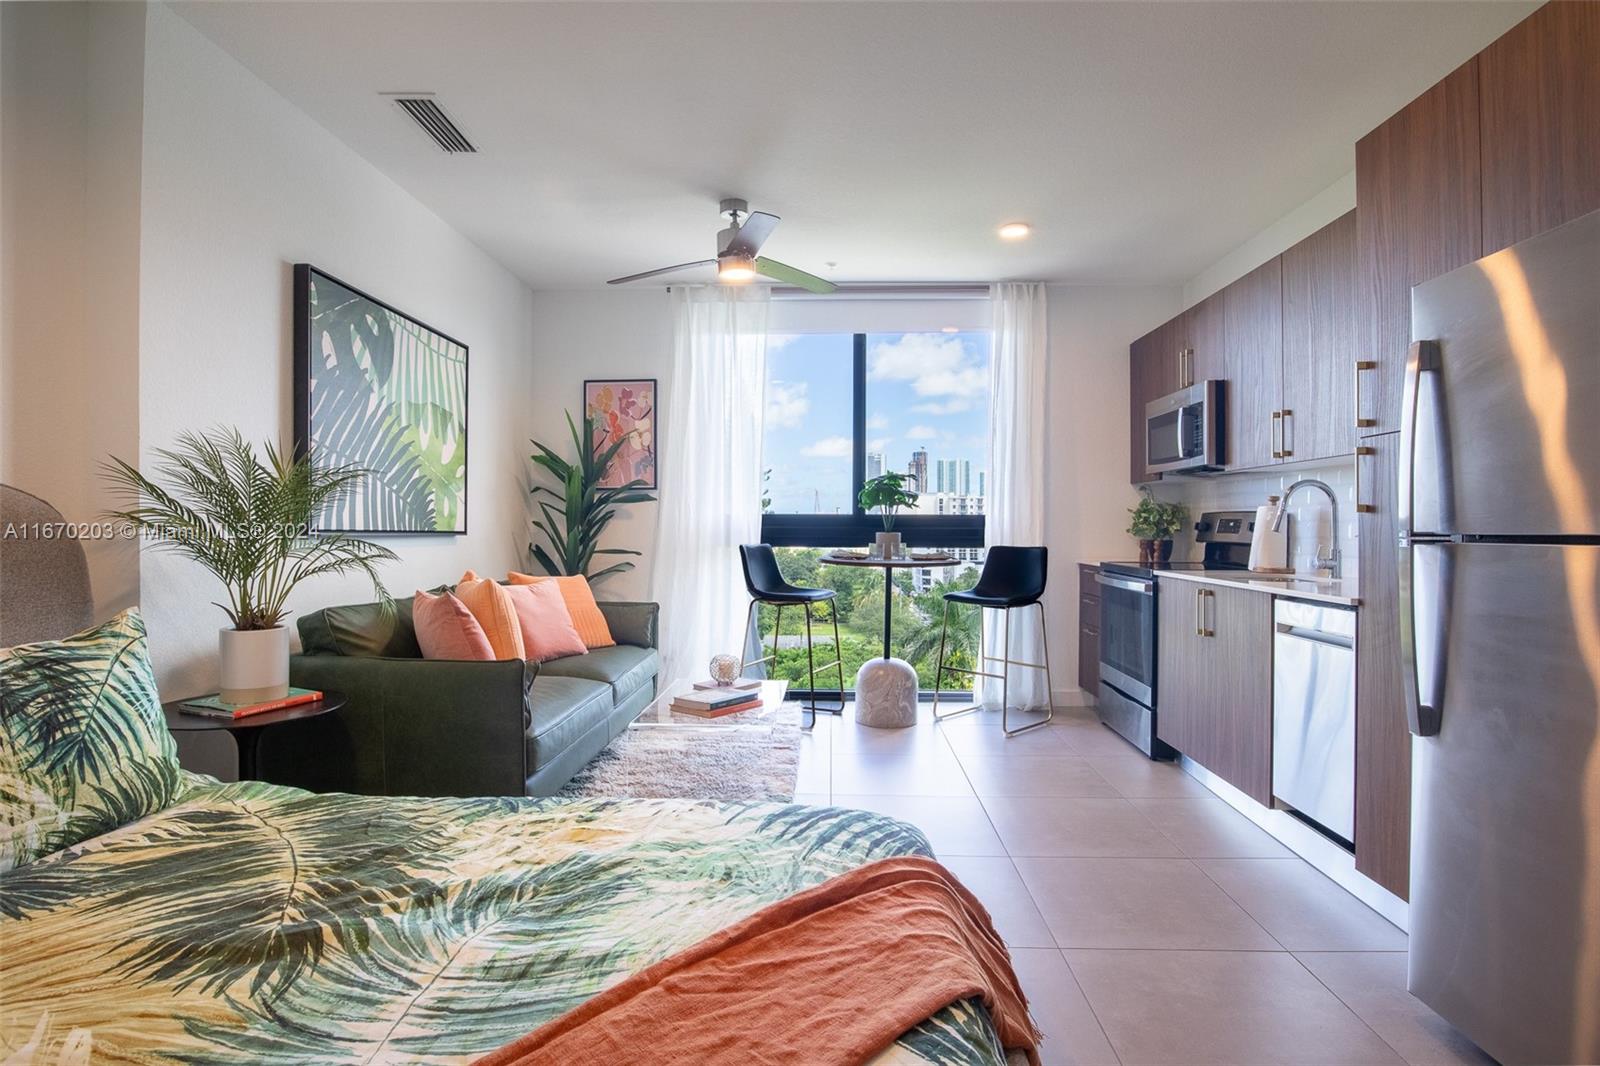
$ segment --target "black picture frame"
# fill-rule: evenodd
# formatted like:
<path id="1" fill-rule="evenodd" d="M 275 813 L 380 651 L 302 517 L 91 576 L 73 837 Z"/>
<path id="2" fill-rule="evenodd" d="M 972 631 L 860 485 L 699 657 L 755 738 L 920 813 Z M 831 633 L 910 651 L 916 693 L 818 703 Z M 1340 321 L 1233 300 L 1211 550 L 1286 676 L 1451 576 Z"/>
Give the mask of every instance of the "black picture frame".
<path id="1" fill-rule="evenodd" d="M 589 398 L 589 386 L 594 385 L 626 385 L 648 383 L 651 391 L 654 424 L 652 431 L 653 439 L 650 483 L 641 487 L 646 491 L 659 491 L 662 424 L 660 414 L 659 382 L 656 377 L 639 377 L 585 379 L 582 384 L 581 410 L 587 418 Z M 593 440 L 589 442 L 592 454 Z"/>
<path id="2" fill-rule="evenodd" d="M 469 452 L 470 347 L 460 340 L 333 275 L 306 262 L 293 265 L 293 446 L 296 459 L 312 453 L 316 434 L 314 425 L 312 352 L 320 350 L 314 331 L 311 302 L 313 283 L 316 279 L 337 287 L 387 313 L 461 350 L 459 445 L 460 495 L 452 528 L 424 528 L 412 521 L 351 524 L 323 522 L 323 516 L 313 516 L 312 533 L 342 532 L 389 536 L 456 536 L 468 533 L 470 473 Z M 385 508 L 386 516 L 395 514 L 394 508 Z M 437 521 L 437 491 L 433 496 Z"/>

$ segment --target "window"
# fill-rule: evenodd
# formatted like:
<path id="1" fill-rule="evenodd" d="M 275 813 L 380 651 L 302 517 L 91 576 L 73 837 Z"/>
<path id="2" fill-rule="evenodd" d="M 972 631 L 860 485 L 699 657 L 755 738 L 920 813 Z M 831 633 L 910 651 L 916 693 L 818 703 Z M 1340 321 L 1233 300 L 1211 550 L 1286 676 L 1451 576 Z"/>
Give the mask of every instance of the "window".
<path id="1" fill-rule="evenodd" d="M 764 453 L 763 540 L 776 546 L 867 545 L 882 526 L 880 516 L 863 513 L 855 501 L 864 480 L 890 470 L 910 474 L 921 497 L 915 509 L 898 516 L 895 526 L 909 546 L 976 549 L 983 544 L 983 502 L 987 493 L 990 336 L 986 331 L 944 332 L 787 334 L 770 337 Z"/>
<path id="2" fill-rule="evenodd" d="M 890 470 L 911 474 L 920 497 L 916 508 L 897 517 L 895 527 L 910 546 L 949 549 L 961 562 L 959 567 L 895 570 L 891 603 L 892 653 L 913 664 L 925 693 L 934 687 L 945 590 L 973 585 L 982 566 L 988 447 L 990 336 L 985 330 L 964 332 L 796 333 L 769 337 L 769 372 L 766 400 L 762 539 L 776 547 L 780 571 L 796 584 L 835 589 L 836 599 L 818 608 L 813 632 L 820 662 L 830 661 L 834 619 L 838 621 L 847 688 L 863 661 L 881 655 L 885 581 L 881 570 L 819 565 L 829 547 L 867 545 L 883 527 L 880 515 L 863 513 L 855 503 L 863 481 Z M 808 674 L 802 613 L 786 609 L 781 634 L 774 632 L 775 609 L 761 608 L 759 632 L 778 657 L 771 676 L 790 679 L 793 692 L 803 692 Z M 945 653 L 954 665 L 973 668 L 977 654 L 976 612 L 953 612 Z M 831 668 L 818 674 L 820 691 L 838 683 Z M 950 674 L 943 679 L 946 690 L 962 688 L 963 676 Z"/>

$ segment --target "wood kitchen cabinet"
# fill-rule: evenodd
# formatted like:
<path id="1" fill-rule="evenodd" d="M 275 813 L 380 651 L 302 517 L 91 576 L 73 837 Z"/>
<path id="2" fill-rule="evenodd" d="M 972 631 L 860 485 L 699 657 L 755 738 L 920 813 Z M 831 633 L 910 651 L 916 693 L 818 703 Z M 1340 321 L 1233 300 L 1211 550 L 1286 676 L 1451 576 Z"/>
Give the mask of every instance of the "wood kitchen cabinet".
<path id="1" fill-rule="evenodd" d="M 1411 742 L 1403 700 L 1398 636 L 1397 535 L 1396 505 L 1399 433 L 1363 438 L 1356 454 L 1359 568 L 1362 603 L 1357 626 L 1356 764 L 1355 775 L 1355 868 L 1402 899 L 1408 896 L 1411 771 Z"/>
<path id="2" fill-rule="evenodd" d="M 1359 433 L 1370 435 L 1398 430 L 1404 364 L 1410 340 L 1410 288 L 1476 259 L 1482 254 L 1482 212 L 1479 123 L 1479 62 L 1476 56 L 1356 143 L 1358 256 L 1363 316 L 1368 332 L 1356 394 Z"/>
<path id="3" fill-rule="evenodd" d="M 1227 402 L 1226 415 L 1228 450 L 1227 464 L 1231 469 L 1269 466 L 1279 461 L 1282 424 L 1281 401 L 1283 378 L 1282 268 L 1280 256 L 1262 265 L 1222 290 L 1226 347 Z"/>
<path id="4" fill-rule="evenodd" d="M 1130 344 L 1130 481 L 1135 484 L 1158 480 L 1160 475 L 1146 472 L 1145 403 L 1176 390 L 1179 371 L 1177 319 L 1164 324 Z"/>
<path id="5" fill-rule="evenodd" d="M 1177 320 L 1181 332 L 1179 336 L 1181 387 L 1210 379 L 1225 379 L 1227 372 L 1224 297 L 1219 291 L 1186 311 Z"/>
<path id="6" fill-rule="evenodd" d="M 1356 212 L 1352 210 L 1286 251 L 1282 256 L 1282 417 L 1280 435 L 1282 458 L 1286 461 L 1348 457 L 1355 441 L 1353 365 L 1359 354 L 1361 330 L 1358 310 L 1356 251 L 1357 233 Z"/>
<path id="7" fill-rule="evenodd" d="M 1272 597 L 1256 591 L 1164 578 L 1159 580 L 1157 640 L 1161 703 L 1157 726 L 1158 737 L 1264 805 L 1271 806 Z"/>
<path id="8" fill-rule="evenodd" d="M 1100 613 L 1100 593 L 1097 581 L 1098 567 L 1092 564 L 1079 563 L 1079 586 L 1078 687 L 1091 695 L 1098 691 L 1098 669 Z"/>

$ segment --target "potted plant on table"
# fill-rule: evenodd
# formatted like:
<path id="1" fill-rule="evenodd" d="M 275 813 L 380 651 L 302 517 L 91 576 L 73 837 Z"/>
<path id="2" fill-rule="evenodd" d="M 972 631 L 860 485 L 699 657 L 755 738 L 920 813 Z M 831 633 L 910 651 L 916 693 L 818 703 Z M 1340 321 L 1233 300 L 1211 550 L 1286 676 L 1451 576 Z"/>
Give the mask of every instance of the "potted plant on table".
<path id="1" fill-rule="evenodd" d="M 1143 487 L 1138 505 L 1129 509 L 1131 517 L 1128 533 L 1139 540 L 1140 565 L 1149 565 L 1157 561 L 1169 561 L 1173 551 L 1173 537 L 1188 525 L 1189 515 L 1187 507 L 1180 503 L 1165 503 L 1158 499 L 1148 487 Z"/>
<path id="2" fill-rule="evenodd" d="M 203 434 L 185 433 L 173 449 L 156 451 L 159 461 L 152 478 L 114 456 L 104 470 L 113 490 L 128 499 L 130 506 L 107 514 L 126 523 L 158 547 L 188 557 L 214 574 L 227 589 L 227 603 L 218 605 L 232 624 L 219 633 L 221 699 L 238 705 L 281 698 L 288 693 L 289 635 L 285 622 L 289 595 L 300 582 L 321 574 L 365 573 L 382 603 L 391 603 L 376 570 L 377 564 L 398 559 L 391 550 L 343 533 L 311 534 L 312 518 L 354 490 L 368 472 L 355 467 L 317 468 L 308 455 L 291 461 L 269 443 L 264 461 L 236 429 L 213 429 Z"/>
<path id="3" fill-rule="evenodd" d="M 884 531 L 876 534 L 875 543 L 879 557 L 886 559 L 898 557 L 901 547 L 901 535 L 892 529 L 898 509 L 915 505 L 919 494 L 904 487 L 909 475 L 896 472 L 889 472 L 865 481 L 857 499 L 864 510 L 870 511 L 876 508 L 880 510 Z"/>

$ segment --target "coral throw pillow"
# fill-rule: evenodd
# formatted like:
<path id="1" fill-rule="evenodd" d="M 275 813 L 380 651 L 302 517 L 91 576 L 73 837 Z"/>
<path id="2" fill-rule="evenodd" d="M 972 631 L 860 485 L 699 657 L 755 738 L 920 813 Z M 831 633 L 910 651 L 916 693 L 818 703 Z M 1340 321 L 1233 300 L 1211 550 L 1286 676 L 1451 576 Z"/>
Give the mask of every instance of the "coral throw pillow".
<path id="1" fill-rule="evenodd" d="M 554 582 L 558 588 L 570 614 L 572 622 L 588 649 L 613 646 L 617 643 L 612 636 L 605 618 L 598 606 L 586 577 L 581 575 L 555 577 L 528 575 L 512 571 L 507 575 L 511 585 L 535 585 L 546 582 Z"/>
<path id="2" fill-rule="evenodd" d="M 576 628 L 558 586 L 550 581 L 531 585 L 513 585 L 505 589 L 513 602 L 520 625 L 526 659 L 537 662 L 584 653 L 588 649 Z"/>
<path id="3" fill-rule="evenodd" d="M 471 660 L 494 660 L 496 655 L 480 624 L 464 604 L 448 591 L 437 595 L 418 590 L 413 599 L 413 621 L 418 643 L 425 659 Z"/>
<path id="4" fill-rule="evenodd" d="M 480 578 L 473 570 L 467 570 L 455 589 L 455 594 L 475 617 L 485 633 L 497 659 L 526 659 L 526 654 L 516 610 L 506 588 L 492 579 Z"/>

